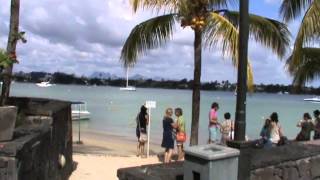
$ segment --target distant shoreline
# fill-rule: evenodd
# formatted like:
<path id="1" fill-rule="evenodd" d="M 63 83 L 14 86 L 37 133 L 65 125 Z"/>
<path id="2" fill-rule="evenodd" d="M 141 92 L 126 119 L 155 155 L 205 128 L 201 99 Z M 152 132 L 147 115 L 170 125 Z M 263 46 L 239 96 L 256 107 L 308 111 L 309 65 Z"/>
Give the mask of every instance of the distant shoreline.
<path id="1" fill-rule="evenodd" d="M 79 77 L 73 74 L 69 74 L 58 72 L 53 73 L 39 72 L 32 72 L 28 73 L 20 72 L 16 72 L 13 76 L 13 81 L 24 83 L 38 83 L 44 81 L 48 81 L 53 84 L 72 85 L 103 86 L 124 87 L 127 81 L 123 78 L 115 77 L 87 77 L 83 76 Z M 189 80 L 185 79 L 177 80 L 158 79 L 158 80 L 143 78 L 142 77 L 138 78 L 129 80 L 129 85 L 141 88 L 173 89 L 188 90 L 192 90 L 193 84 L 193 80 Z M 273 93 L 284 94 L 301 94 L 320 95 L 320 88 L 310 87 L 299 88 L 291 85 L 271 84 L 257 84 L 253 86 L 255 92 Z M 236 83 L 229 82 L 228 80 L 220 82 L 216 80 L 209 82 L 201 82 L 201 90 L 210 91 L 218 91 L 235 92 L 236 87 Z"/>

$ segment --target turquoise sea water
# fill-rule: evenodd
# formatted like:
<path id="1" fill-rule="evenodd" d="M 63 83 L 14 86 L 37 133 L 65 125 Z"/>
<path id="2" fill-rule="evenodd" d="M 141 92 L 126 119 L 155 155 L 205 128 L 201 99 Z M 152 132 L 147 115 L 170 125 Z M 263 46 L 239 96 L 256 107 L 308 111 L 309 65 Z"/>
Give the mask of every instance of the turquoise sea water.
<path id="1" fill-rule="evenodd" d="M 86 122 L 82 121 L 82 128 L 89 131 L 96 131 L 123 136 L 129 139 L 135 139 L 135 118 L 142 104 L 147 100 L 153 100 L 157 102 L 157 108 L 152 110 L 151 135 L 151 140 L 156 143 L 161 141 L 162 135 L 162 119 L 164 112 L 167 107 L 181 107 L 184 112 L 184 117 L 187 123 L 187 132 L 190 132 L 191 118 L 191 100 L 192 92 L 189 90 L 172 90 L 144 88 L 137 88 L 137 92 L 130 92 L 120 91 L 118 87 L 96 86 L 58 85 L 46 88 L 42 88 L 38 87 L 34 84 L 24 83 L 13 83 L 11 91 L 11 95 L 16 96 L 41 97 L 75 101 L 83 101 L 87 102 L 87 108 L 91 113 L 91 120 Z M 315 104 L 303 101 L 304 98 L 313 97 L 310 95 L 284 95 L 272 94 L 256 93 L 247 97 L 247 135 L 251 138 L 257 138 L 265 118 L 275 111 L 279 113 L 279 118 L 286 135 L 290 138 L 295 137 L 299 130 L 296 126 L 297 121 L 301 119 L 303 113 L 308 112 L 312 113 L 313 109 L 319 108 L 319 104 Z M 200 118 L 199 143 L 206 143 L 208 135 L 207 125 L 208 127 L 208 112 L 213 101 L 217 101 L 220 105 L 219 114 L 219 120 L 222 120 L 224 112 L 230 112 L 234 119 L 235 105 L 236 97 L 230 92 L 201 91 L 201 113 Z"/>

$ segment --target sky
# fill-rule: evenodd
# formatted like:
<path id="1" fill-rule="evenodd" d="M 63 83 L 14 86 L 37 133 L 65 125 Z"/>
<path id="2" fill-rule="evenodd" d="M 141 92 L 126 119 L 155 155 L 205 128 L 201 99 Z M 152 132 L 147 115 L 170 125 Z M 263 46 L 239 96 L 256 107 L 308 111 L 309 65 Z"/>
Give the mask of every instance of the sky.
<path id="1" fill-rule="evenodd" d="M 132 28 L 140 22 L 157 15 L 149 11 L 144 10 L 134 14 L 129 5 L 129 0 L 43 0 L 37 1 L 21 0 L 20 25 L 20 31 L 26 31 L 27 44 L 19 43 L 17 53 L 20 63 L 15 65 L 14 70 L 28 72 L 32 71 L 59 72 L 73 73 L 77 75 L 90 75 L 94 72 L 102 72 L 114 74 L 118 76 L 125 76 L 125 71 L 119 59 L 122 47 Z M 144 56 L 139 58 L 138 62 L 134 68 L 130 70 L 130 75 L 139 74 L 150 78 L 181 79 L 193 79 L 193 33 L 190 28 L 183 29 L 177 24 L 173 39 L 163 47 L 152 50 Z M 249 58 L 251 59 L 254 73 L 254 80 L 256 84 L 264 83 L 283 84 L 290 84 L 292 79 L 284 69 L 284 58 L 282 61 L 268 49 L 250 40 L 249 45 Z M 218 48 L 210 50 L 204 50 L 202 62 L 202 81 L 228 80 L 232 82 L 236 81 L 237 72 L 232 66 L 228 57 L 223 57 Z M 278 11 L 282 0 L 250 0 L 250 12 L 271 18 L 280 20 Z M 10 7 L 10 0 L 0 0 L 0 48 L 5 48 L 7 43 Z M 289 28 L 293 35 L 297 32 L 299 21 L 295 21 L 289 24 Z"/>

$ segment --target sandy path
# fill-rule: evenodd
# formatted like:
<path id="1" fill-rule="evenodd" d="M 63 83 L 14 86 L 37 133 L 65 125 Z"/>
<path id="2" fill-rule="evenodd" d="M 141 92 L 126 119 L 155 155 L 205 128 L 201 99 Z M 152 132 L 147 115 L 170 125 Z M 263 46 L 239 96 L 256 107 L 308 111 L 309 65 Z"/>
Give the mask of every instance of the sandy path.
<path id="1" fill-rule="evenodd" d="M 117 175 L 117 169 L 127 167 L 138 166 L 146 164 L 152 164 L 159 163 L 158 157 L 154 156 L 147 158 L 142 159 L 134 156 L 128 157 L 117 157 L 98 155 L 90 155 L 76 154 L 73 156 L 74 160 L 78 162 L 78 166 L 76 171 L 71 176 L 70 180 L 118 180 Z"/>
<path id="2" fill-rule="evenodd" d="M 74 153 L 72 159 L 78 163 L 77 169 L 73 173 L 70 178 L 70 180 L 118 180 L 117 175 L 117 170 L 121 168 L 139 166 L 147 164 L 161 163 L 156 155 L 164 150 L 159 145 L 155 144 L 151 144 L 150 149 L 151 149 L 150 154 L 153 155 L 148 158 L 140 158 L 135 156 L 136 150 L 136 142 L 131 140 L 126 139 L 122 137 L 110 135 L 102 133 L 92 132 L 83 132 L 81 139 L 84 144 L 80 145 L 74 143 L 73 149 Z M 77 136 L 75 132 L 74 137 L 75 141 Z"/>

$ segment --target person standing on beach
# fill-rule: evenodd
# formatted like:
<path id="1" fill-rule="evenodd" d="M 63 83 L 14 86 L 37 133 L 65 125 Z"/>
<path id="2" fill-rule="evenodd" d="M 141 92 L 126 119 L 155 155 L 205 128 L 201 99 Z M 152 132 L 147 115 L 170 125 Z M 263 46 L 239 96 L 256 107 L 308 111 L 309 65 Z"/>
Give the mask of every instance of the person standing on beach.
<path id="1" fill-rule="evenodd" d="M 161 147 L 165 148 L 164 161 L 164 163 L 170 163 L 172 154 L 174 148 L 173 129 L 174 128 L 176 128 L 176 124 L 174 122 L 172 118 L 173 110 L 172 108 L 167 108 L 169 109 L 166 109 L 164 118 L 163 119 L 163 137 Z"/>
<path id="2" fill-rule="evenodd" d="M 309 141 L 311 138 L 311 131 L 314 130 L 314 125 L 312 121 L 311 117 L 309 113 L 304 113 L 303 118 L 303 119 L 298 122 L 297 127 L 301 127 L 301 131 L 299 133 L 296 138 L 297 141 Z"/>
<path id="3" fill-rule="evenodd" d="M 143 104 L 140 109 L 139 115 L 138 113 L 136 120 L 137 121 L 136 134 L 136 135 L 138 139 L 137 150 L 137 156 L 139 156 L 143 157 L 144 155 L 144 151 L 145 143 L 147 140 L 147 130 L 146 126 L 148 125 L 148 118 L 147 109 Z"/>
<path id="4" fill-rule="evenodd" d="M 318 110 L 316 110 L 313 112 L 314 116 L 314 123 L 313 121 L 314 125 L 314 131 L 315 129 L 314 136 L 314 140 L 320 139 L 320 111 Z"/>
<path id="5" fill-rule="evenodd" d="M 227 143 L 227 141 L 231 140 L 232 136 L 232 132 L 234 128 L 234 123 L 231 119 L 231 114 L 228 112 L 224 114 L 224 116 L 225 120 L 221 123 L 220 132 L 221 130 L 221 143 L 224 145 L 228 144 Z"/>
<path id="6" fill-rule="evenodd" d="M 186 140 L 186 135 L 185 122 L 183 116 L 183 112 L 181 108 L 176 108 L 175 110 L 175 114 L 177 118 L 176 125 L 177 136 L 176 137 L 178 153 L 178 160 L 183 160 L 184 158 L 184 149 L 183 145 Z"/>
<path id="7" fill-rule="evenodd" d="M 218 133 L 219 135 L 219 127 L 218 116 L 217 112 L 219 108 L 219 104 L 217 102 L 213 102 L 211 106 L 211 109 L 209 113 L 209 137 L 208 144 L 213 143 L 219 142 Z"/>

